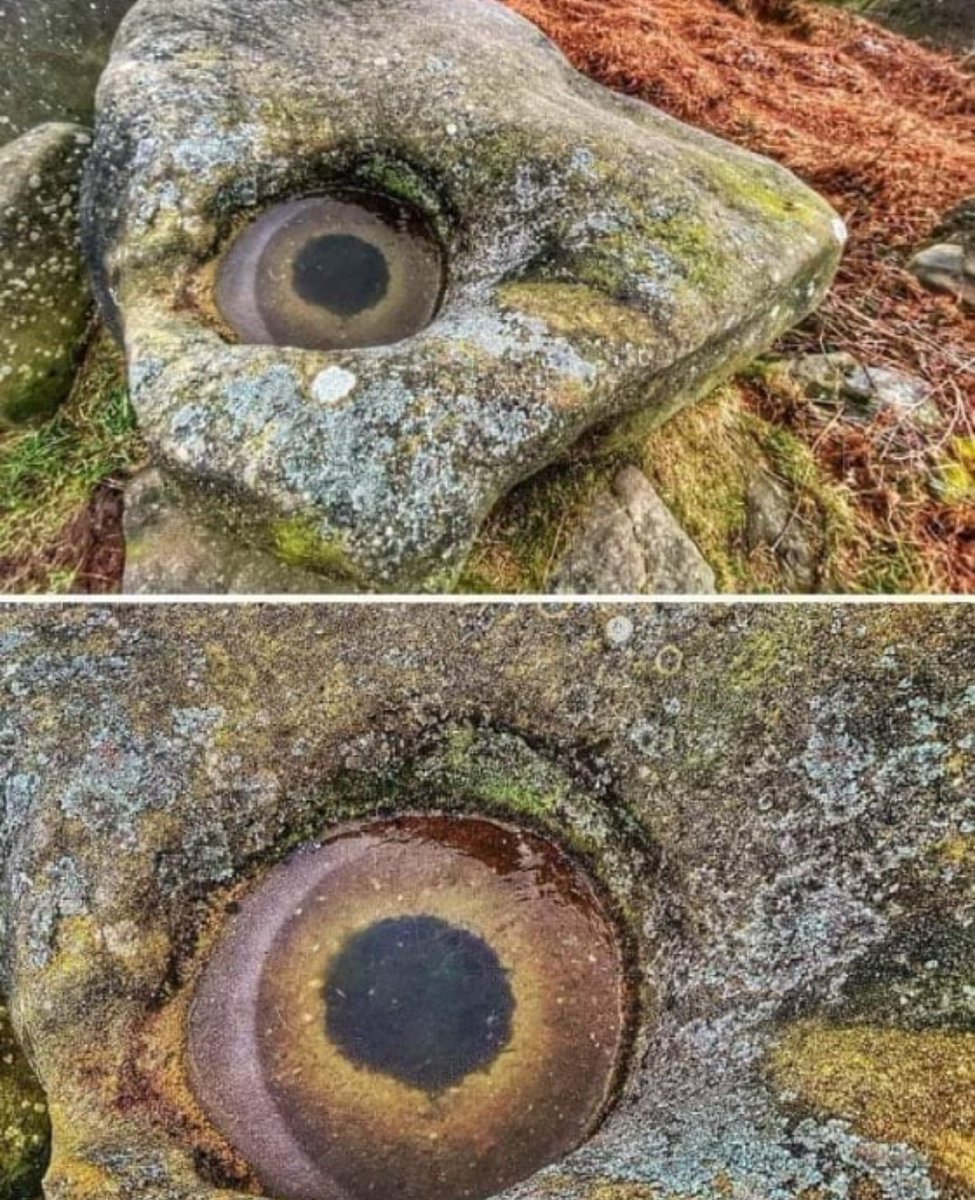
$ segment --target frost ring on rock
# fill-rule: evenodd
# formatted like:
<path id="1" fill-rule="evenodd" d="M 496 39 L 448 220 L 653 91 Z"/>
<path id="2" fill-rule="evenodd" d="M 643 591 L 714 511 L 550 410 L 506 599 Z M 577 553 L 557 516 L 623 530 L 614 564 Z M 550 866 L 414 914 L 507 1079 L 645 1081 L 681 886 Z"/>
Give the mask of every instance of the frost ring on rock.
<path id="1" fill-rule="evenodd" d="M 367 587 L 433 590 L 453 584 L 486 513 L 508 490 L 558 457 L 588 429 L 643 408 L 664 421 L 814 308 L 831 280 L 841 247 L 833 210 L 786 171 L 585 80 L 532 25 L 490 0 L 214 0 L 140 0 L 123 24 L 101 88 L 97 137 L 85 188 L 85 241 L 100 301 L 125 343 L 136 411 L 157 465 L 189 490 L 256 545 L 275 546 L 281 521 L 300 521 L 311 564 L 337 564 Z M 213 319 L 213 280 L 232 234 L 262 214 L 311 196 L 350 189 L 381 194 L 422 214 L 444 249 L 451 285 L 438 313 L 396 344 L 323 350 L 227 343 Z M 339 404 L 316 394 L 315 382 L 332 367 L 356 376 L 357 386 Z M 377 77 L 376 58 L 391 64 Z"/>

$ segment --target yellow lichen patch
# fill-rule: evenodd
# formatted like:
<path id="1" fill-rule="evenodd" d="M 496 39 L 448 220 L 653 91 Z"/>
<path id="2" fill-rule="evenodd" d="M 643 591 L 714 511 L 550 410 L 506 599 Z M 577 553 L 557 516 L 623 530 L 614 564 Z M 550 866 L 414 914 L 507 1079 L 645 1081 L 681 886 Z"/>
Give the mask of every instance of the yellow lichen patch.
<path id="1" fill-rule="evenodd" d="M 0 998 L 0 1200 L 19 1200 L 36 1195 L 49 1139 L 47 1106 L 37 1083 L 34 1079 L 13 1036 L 7 1009 Z"/>
<path id="2" fill-rule="evenodd" d="M 949 504 L 963 504 L 975 500 L 975 438 L 967 437 L 957 437 L 952 439 L 948 455 L 939 467 L 937 475 L 937 486 L 943 500 Z"/>
<path id="3" fill-rule="evenodd" d="M 641 344 L 653 340 L 656 332 L 653 324 L 646 316 L 610 299 L 593 288 L 578 284 L 519 282 L 505 285 L 499 289 L 499 298 L 503 306 L 543 320 L 551 332 L 563 336 L 571 336 Z"/>
<path id="4" fill-rule="evenodd" d="M 93 975 L 99 962 L 102 945 L 100 929 L 90 917 L 72 916 L 62 919 L 57 931 L 57 948 L 53 975 L 66 986 L 72 985 Z"/>
<path id="5" fill-rule="evenodd" d="M 108 1170 L 80 1159 L 58 1157 L 52 1165 L 48 1178 L 49 1184 L 58 1189 L 58 1194 L 67 1195 L 83 1200 L 88 1197 L 99 1200 L 104 1200 L 121 1194 L 121 1186 L 118 1181 L 113 1180 Z"/>
<path id="6" fill-rule="evenodd" d="M 770 1065 L 776 1084 L 826 1115 L 848 1119 L 866 1135 L 889 1142 L 905 1142 L 929 1156 L 936 1171 L 967 1189 L 975 1188 L 975 1034 L 952 1031 L 914 1031 L 866 1026 L 834 1027 L 814 1019 L 797 1023 L 789 1029 L 773 1053 Z"/>
<path id="7" fill-rule="evenodd" d="M 943 842 L 937 848 L 939 856 L 945 861 L 957 867 L 975 867 L 975 837 L 971 836 L 958 835 Z"/>
<path id="8" fill-rule="evenodd" d="M 594 1185 L 587 1194 L 587 1200 L 660 1200 L 660 1191 L 652 1185 L 643 1183 L 602 1182 Z"/>

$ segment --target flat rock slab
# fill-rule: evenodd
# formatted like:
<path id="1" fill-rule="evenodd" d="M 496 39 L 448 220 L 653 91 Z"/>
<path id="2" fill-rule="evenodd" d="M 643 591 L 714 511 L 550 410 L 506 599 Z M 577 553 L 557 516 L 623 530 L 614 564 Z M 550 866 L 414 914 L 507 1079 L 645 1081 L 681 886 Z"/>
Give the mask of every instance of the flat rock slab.
<path id="1" fill-rule="evenodd" d="M 533 26 L 490 0 L 141 0 L 126 18 L 100 89 L 97 142 L 86 182 L 85 237 L 99 296 L 127 348 L 135 409 L 158 466 L 219 499 L 257 542 L 273 546 L 277 522 L 297 518 L 314 524 L 326 558 L 345 557 L 350 571 L 375 588 L 441 589 L 455 580 L 483 517 L 510 488 L 556 458 L 592 425 L 644 407 L 664 418 L 695 398 L 816 306 L 832 277 L 845 231 L 832 209 L 788 172 L 583 79 Z M 419 209 L 444 246 L 448 276 L 445 302 L 431 325 L 394 346 L 328 352 L 236 344 L 214 310 L 214 274 L 236 232 L 277 203 L 348 186 L 376 190 Z"/>
<path id="2" fill-rule="evenodd" d="M 933 388 L 924 380 L 895 369 L 865 364 L 847 351 L 822 354 L 805 354 L 772 366 L 771 373 L 773 377 L 782 372 L 809 399 L 825 407 L 841 410 L 842 418 L 851 422 L 868 423 L 883 413 L 890 413 L 901 419 L 911 419 L 922 425 L 936 425 L 940 419 L 939 411 L 932 398 Z"/>
<path id="3" fill-rule="evenodd" d="M 489 606 L 343 604 L 323 606 L 157 606 L 12 609 L 0 613 L 0 984 L 51 1105 L 54 1161 L 44 1187 L 51 1200 L 234 1200 L 265 1194 L 194 1107 L 182 1082 L 187 1007 L 212 942 L 275 863 L 351 819 L 436 807 L 528 824 L 575 849 L 611 896 L 631 935 L 636 1041 L 618 1100 L 593 1138 L 512 1193 L 521 1200 L 650 1199 L 955 1200 L 972 1195 L 970 1079 L 975 1068 L 972 897 L 975 884 L 974 645 L 969 612 L 945 606 Z"/>
<path id="4" fill-rule="evenodd" d="M 112 37 L 124 13 L 132 6 L 133 0 L 4 0 L 0 16 L 0 145 L 39 124 L 53 121 L 90 122 L 93 114 L 96 85 L 108 56 Z"/>
<path id="5" fill-rule="evenodd" d="M 610 489 L 597 497 L 560 566 L 555 588 L 562 593 L 591 594 L 707 594 L 716 592 L 715 576 L 695 544 L 680 526 L 645 476 L 633 466 L 619 471 Z"/>
<path id="6" fill-rule="evenodd" d="M 13 425 L 50 414 L 68 393 L 93 307 L 79 240 L 80 179 L 92 137 L 78 126 L 49 123 L 0 149 L 0 425 Z"/>

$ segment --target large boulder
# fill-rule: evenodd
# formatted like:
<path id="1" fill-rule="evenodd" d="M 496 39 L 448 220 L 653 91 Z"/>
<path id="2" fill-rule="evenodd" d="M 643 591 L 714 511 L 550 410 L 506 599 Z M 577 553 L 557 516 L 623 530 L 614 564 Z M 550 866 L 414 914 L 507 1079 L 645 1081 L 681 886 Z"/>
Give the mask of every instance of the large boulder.
<path id="1" fill-rule="evenodd" d="M 126 346 L 136 412 L 158 467 L 217 500 L 255 543 L 273 546 L 279 521 L 300 519 L 316 529 L 325 557 L 380 588 L 443 588 L 455 579 L 484 515 L 511 487 L 556 458 L 588 428 L 643 407 L 665 420 L 815 307 L 832 278 L 845 231 L 832 209 L 785 170 L 585 80 L 533 26 L 488 0 L 144 0 L 126 17 L 101 86 L 97 138 L 85 193 L 85 237 L 100 300 Z M 430 231 L 430 255 L 444 259 L 447 291 L 438 310 L 434 282 L 411 290 L 422 316 L 403 338 L 345 348 L 311 349 L 287 325 L 293 310 L 306 318 L 328 302 L 295 293 L 315 239 L 287 243 L 266 303 L 255 276 L 274 221 L 293 231 L 315 214 L 293 200 L 335 191 L 380 193 Z M 378 297 L 395 296 L 397 278 L 419 279 L 360 245 L 360 262 L 373 264 Z"/>
<path id="2" fill-rule="evenodd" d="M 93 113 L 96 84 L 107 59 L 114 30 L 134 0 L 4 0 L 0 21 L 0 145 L 30 130 L 33 126 L 52 121 L 90 122 Z"/>
<path id="3" fill-rule="evenodd" d="M 81 173 L 92 138 L 82 128 L 66 124 L 50 124 L 39 128 L 0 149 L 0 425 L 11 425 L 50 414 L 68 394 L 93 305 L 80 246 L 78 224 Z"/>
<path id="4" fill-rule="evenodd" d="M 973 955 L 975 642 L 970 611 L 924 606 L 428 606 L 25 608 L 0 613 L 0 983 L 48 1098 L 54 1129 L 48 1200 L 225 1200 L 298 1194 L 258 1186 L 255 1163 L 232 1151 L 201 1112 L 186 1076 L 188 1017 L 216 941 L 277 864 L 355 820 L 396 811 L 469 813 L 527 825 L 566 845 L 599 881 L 628 938 L 633 1042 L 614 1101 L 594 1137 L 514 1192 L 522 1200 L 745 1200 L 960 1200 L 975 1193 Z M 483 1076 L 482 1104 L 512 1106 L 530 1141 L 533 1114 L 500 1073 Z M 268 1058 L 243 1002 L 235 1012 L 242 1070 Z M 463 1099 L 445 1093 L 421 1134 L 427 1140 Z M 260 1111 L 261 1072 L 235 1098 L 242 1115 Z M 294 1109 L 268 1120 L 266 1144 L 283 1145 Z M 487 1144 L 475 1109 L 465 1125 L 465 1153 Z M 260 949 L 225 984 L 246 996 Z M 279 1008 L 274 1025 L 302 1027 L 307 1009 Z M 372 1098 L 372 1071 L 348 1089 Z M 499 875 L 522 866 L 498 849 Z"/>

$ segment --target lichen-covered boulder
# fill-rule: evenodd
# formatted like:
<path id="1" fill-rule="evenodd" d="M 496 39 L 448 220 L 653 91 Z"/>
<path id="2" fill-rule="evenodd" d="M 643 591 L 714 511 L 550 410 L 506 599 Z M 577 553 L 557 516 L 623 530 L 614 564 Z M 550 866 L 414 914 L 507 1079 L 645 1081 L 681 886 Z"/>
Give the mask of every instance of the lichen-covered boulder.
<path id="1" fill-rule="evenodd" d="M 187 1073 L 188 1015 L 215 942 L 275 866 L 353 819 L 435 808 L 525 824 L 560 843 L 600 883 L 628 948 L 632 998 L 630 1044 L 614 1101 L 595 1135 L 509 1194 L 523 1200 L 960 1200 L 975 1193 L 975 997 L 971 988 L 975 945 L 975 629 L 964 607 L 565 606 L 552 608 L 341 606 L 4 610 L 0 615 L 0 984 L 47 1095 L 55 1133 L 47 1200 L 221 1200 L 264 1193 L 246 1156 L 231 1149 L 202 1113 Z M 303 1023 L 304 1011 L 279 1011 L 275 1027 Z M 240 1066 L 246 1075 L 259 1051 L 242 1043 Z M 471 1156 L 484 1144 L 476 1120 L 468 1133 Z M 253 1088 L 239 1092 L 240 1111 L 252 1114 Z"/>
<path id="2" fill-rule="evenodd" d="M 831 281 L 844 231 L 834 212 L 788 172 L 583 79 L 534 27 L 488 0 L 141 0 L 124 21 L 100 89 L 97 141 L 85 189 L 85 237 L 100 300 L 126 344 L 136 412 L 158 466 L 203 493 L 252 540 L 273 546 L 277 521 L 299 519 L 313 526 L 327 557 L 376 587 L 439 588 L 455 579 L 481 521 L 497 499 L 599 423 L 643 407 L 665 419 L 808 312 Z M 325 209 L 307 198 L 335 194 L 357 229 L 378 228 L 372 214 L 350 210 L 348 197 L 382 197 L 426 230 L 445 279 L 441 297 L 434 264 L 418 252 L 409 271 L 376 248 L 396 235 L 395 220 L 372 247 L 346 233 L 311 236 Z M 327 244 L 352 254 L 361 287 L 334 290 L 314 269 Z M 331 303 L 339 337 L 323 349 L 310 335 Z M 363 342 L 349 341 L 351 311 L 369 316 Z"/>
<path id="3" fill-rule="evenodd" d="M 0 149 L 0 426 L 49 415 L 68 394 L 85 337 L 92 306 L 89 285 L 80 246 L 78 225 L 81 173 L 92 138 L 82 128 L 64 123 L 43 126 Z"/>
<path id="4" fill-rule="evenodd" d="M 97 82 L 108 55 L 113 33 L 133 0 L 5 0 L 0 15 L 0 146 L 40 124 L 55 121 L 89 122 L 92 116 Z"/>

